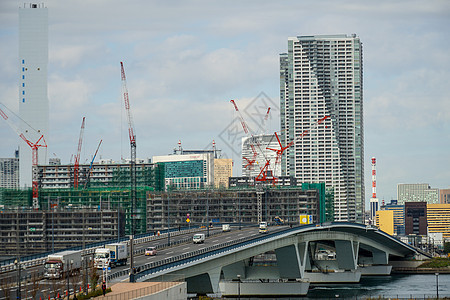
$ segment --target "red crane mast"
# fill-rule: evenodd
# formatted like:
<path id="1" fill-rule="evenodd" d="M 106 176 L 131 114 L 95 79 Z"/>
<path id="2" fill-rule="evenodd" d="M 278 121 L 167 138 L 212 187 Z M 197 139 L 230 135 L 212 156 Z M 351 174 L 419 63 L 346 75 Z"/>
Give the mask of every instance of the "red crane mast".
<path id="1" fill-rule="evenodd" d="M 130 232 L 133 236 L 135 232 L 134 219 L 134 215 L 136 200 L 136 136 L 134 130 L 134 125 L 130 109 L 130 105 L 127 86 L 126 82 L 126 78 L 124 69 L 123 62 L 120 62 L 121 68 L 122 91 L 124 100 L 125 107 L 127 115 L 128 125 L 128 130 L 130 142 L 131 151 L 130 174 L 131 196 L 131 230 Z"/>
<path id="2" fill-rule="evenodd" d="M 39 197 L 38 176 L 38 172 L 37 168 L 38 162 L 38 147 L 47 147 L 45 139 L 43 135 L 32 127 L 22 119 L 11 111 L 12 114 L 16 116 L 25 127 L 29 128 L 26 130 L 20 130 L 18 126 L 12 122 L 7 114 L 0 108 L 0 114 L 3 118 L 8 124 L 19 136 L 23 140 L 31 147 L 32 151 L 32 204 L 34 209 L 39 209 Z M 36 142 L 30 141 L 33 137 Z M 2 105 L 7 108 L 3 103 Z"/>

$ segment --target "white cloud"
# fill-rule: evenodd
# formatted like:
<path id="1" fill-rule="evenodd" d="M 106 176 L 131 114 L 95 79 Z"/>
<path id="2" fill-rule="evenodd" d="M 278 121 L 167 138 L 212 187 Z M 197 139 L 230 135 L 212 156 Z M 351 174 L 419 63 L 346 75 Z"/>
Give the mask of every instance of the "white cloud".
<path id="1" fill-rule="evenodd" d="M 380 156 L 380 183 L 379 194 L 393 195 L 397 183 L 420 179 L 440 188 L 448 186 L 448 171 L 443 167 L 448 160 L 441 149 L 449 149 L 450 89 L 446 81 L 450 76 L 450 64 L 448 30 L 450 23 L 450 2 L 442 0 L 422 1 L 260 1 L 236 1 L 230 2 L 197 0 L 164 2 L 158 1 L 60 1 L 50 0 L 45 3 L 49 10 L 49 91 L 51 118 L 54 136 L 48 140 L 49 146 L 67 162 L 76 149 L 82 116 L 86 116 L 85 144 L 87 157 L 94 152 L 100 138 L 104 139 L 100 152 L 102 156 L 116 159 L 129 155 L 126 118 L 120 93 L 120 61 L 124 61 L 132 112 L 138 136 L 138 156 L 144 157 L 169 153 L 181 138 L 185 147 L 200 148 L 210 143 L 235 117 L 229 99 L 237 99 L 242 108 L 263 91 L 277 103 L 279 96 L 279 54 L 287 50 L 287 37 L 299 35 L 356 33 L 363 41 L 366 157 Z M 17 97 L 18 10 L 16 2 L 0 1 L 0 61 L 2 68 L 0 75 L 0 99 L 14 105 L 11 99 Z M 9 142 L 0 147 L 1 156 L 11 156 L 15 145 Z M 426 134 L 426 143 L 436 147 L 422 147 L 417 138 Z M 427 162 L 430 167 L 426 168 L 409 160 Z M 366 192 L 370 195 L 370 175 L 366 180 Z M 2 137 L 10 129 L 0 126 Z M 217 138 L 218 147 L 226 147 L 224 142 Z M 272 126 L 275 131 L 279 126 L 277 117 Z M 370 170 L 370 161 L 366 158 L 366 171 Z M 414 146 L 423 152 L 413 152 Z"/>

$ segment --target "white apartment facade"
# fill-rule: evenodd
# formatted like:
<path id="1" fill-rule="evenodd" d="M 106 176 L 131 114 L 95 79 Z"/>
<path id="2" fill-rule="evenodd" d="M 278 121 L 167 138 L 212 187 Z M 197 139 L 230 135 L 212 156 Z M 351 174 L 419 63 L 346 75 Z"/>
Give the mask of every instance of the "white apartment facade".
<path id="1" fill-rule="evenodd" d="M 0 158 L 0 188 L 16 189 L 19 188 L 19 159 L 17 158 Z"/>
<path id="2" fill-rule="evenodd" d="M 252 137 L 246 137 L 242 138 L 242 177 L 256 177 L 259 175 L 267 160 L 270 162 L 267 169 L 277 178 L 281 176 L 281 160 L 277 162 L 277 153 L 274 151 L 266 148 L 276 149 L 280 149 L 280 146 L 274 134 L 271 135 L 265 134 L 255 135 Z"/>
<path id="3" fill-rule="evenodd" d="M 326 188 L 334 191 L 334 220 L 339 221 L 347 221 L 364 223 L 365 199 L 364 192 L 364 153 L 363 120 L 363 80 L 362 45 L 358 36 L 354 35 L 335 35 L 301 36 L 288 38 L 288 52 L 280 55 L 280 99 L 281 139 L 284 147 L 294 140 L 294 143 L 284 153 L 282 159 L 282 175 L 294 176 L 298 182 L 313 183 L 325 182 Z"/>

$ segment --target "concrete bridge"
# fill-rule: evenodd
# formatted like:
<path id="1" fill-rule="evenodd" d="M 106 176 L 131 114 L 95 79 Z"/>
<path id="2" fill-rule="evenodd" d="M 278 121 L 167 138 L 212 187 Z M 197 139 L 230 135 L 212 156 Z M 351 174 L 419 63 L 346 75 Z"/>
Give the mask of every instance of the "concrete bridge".
<path id="1" fill-rule="evenodd" d="M 375 228 L 353 223 L 336 222 L 332 223 L 307 225 L 259 235 L 205 248 L 193 253 L 185 253 L 143 266 L 142 271 L 129 277 L 133 281 L 165 281 L 179 278 L 187 281 L 189 293 L 220 293 L 224 295 L 300 295 L 306 295 L 310 283 L 340 283 L 359 282 L 361 275 L 388 275 L 392 271 L 388 261 L 414 258 L 420 255 L 414 248 Z M 255 259 L 265 252 L 265 260 Z"/>

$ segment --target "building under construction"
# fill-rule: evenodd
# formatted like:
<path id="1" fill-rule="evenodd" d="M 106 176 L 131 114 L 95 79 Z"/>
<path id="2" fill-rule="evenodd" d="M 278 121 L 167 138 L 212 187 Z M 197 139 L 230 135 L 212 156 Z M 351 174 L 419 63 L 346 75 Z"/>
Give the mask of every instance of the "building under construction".
<path id="1" fill-rule="evenodd" d="M 51 210 L 39 211 L 28 209 L 18 209 L 4 210 L 0 215 L 0 239 L 2 246 L 0 250 L 0 255 L 4 256 L 15 255 L 21 256 L 60 250 L 78 246 L 82 247 L 85 245 L 101 241 L 110 240 L 124 235 L 125 225 L 125 217 L 123 211 L 104 209 L 100 210 L 94 209 L 64 209 L 55 207 Z"/>
<path id="2" fill-rule="evenodd" d="M 131 204 L 130 173 L 130 164 L 96 164 L 91 168 L 87 165 L 80 165 L 78 189 L 73 187 L 73 165 L 47 165 L 39 166 L 38 172 L 39 194 L 39 209 L 45 211 L 56 209 L 94 209 L 101 210 L 105 209 L 123 211 L 125 215 L 125 234 L 146 232 L 146 206 L 148 193 L 163 189 L 164 185 L 164 166 L 160 164 L 141 163 L 136 165 L 137 182 L 136 195 L 136 202 L 133 213 Z M 32 191 L 27 189 L 0 189 L 0 205 L 5 209 L 11 209 L 30 208 L 32 201 Z M 134 232 L 131 228 L 134 221 Z"/>
<path id="3" fill-rule="evenodd" d="M 172 191 L 149 193 L 147 205 L 147 231 L 153 231 L 167 228 L 191 226 L 208 226 L 221 223 L 228 223 L 244 225 L 254 225 L 261 221 L 266 221 L 274 224 L 275 219 L 282 220 L 285 225 L 298 225 L 300 215 L 311 215 L 314 223 L 332 221 L 332 215 L 327 209 L 326 201 L 333 201 L 326 197 L 324 184 L 305 184 L 301 187 L 264 187 L 260 189 L 249 187 L 220 190 Z"/>

